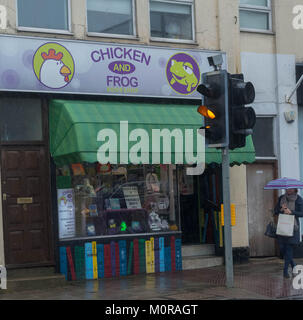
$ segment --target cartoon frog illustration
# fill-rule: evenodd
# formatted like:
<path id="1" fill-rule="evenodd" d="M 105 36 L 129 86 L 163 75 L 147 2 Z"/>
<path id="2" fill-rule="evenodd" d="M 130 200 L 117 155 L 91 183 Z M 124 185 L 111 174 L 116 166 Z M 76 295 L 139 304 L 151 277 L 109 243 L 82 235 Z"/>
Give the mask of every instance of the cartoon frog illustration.
<path id="1" fill-rule="evenodd" d="M 198 80 L 193 71 L 193 67 L 191 63 L 181 61 L 179 62 L 173 59 L 171 62 L 170 73 L 171 71 L 172 77 L 170 84 L 172 85 L 176 82 L 187 86 L 187 92 L 189 92 L 197 85 L 198 81 Z"/>

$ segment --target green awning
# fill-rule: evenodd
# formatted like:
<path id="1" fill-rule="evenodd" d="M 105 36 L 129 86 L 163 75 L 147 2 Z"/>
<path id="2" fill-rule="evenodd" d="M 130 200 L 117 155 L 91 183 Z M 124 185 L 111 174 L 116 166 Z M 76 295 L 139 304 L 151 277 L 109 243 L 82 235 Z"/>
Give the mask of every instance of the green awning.
<path id="1" fill-rule="evenodd" d="M 255 161 L 255 151 L 252 138 L 250 134 L 249 136 L 246 137 L 246 143 L 245 147 L 242 148 L 238 148 L 230 151 L 230 164 L 233 165 L 238 165 L 252 163 Z M 206 148 L 206 153 L 205 157 L 206 159 L 206 163 L 215 163 L 219 164 L 222 162 L 221 155 L 221 151 L 215 148 Z"/>
<path id="2" fill-rule="evenodd" d="M 172 130 L 176 128 L 180 129 L 184 133 L 186 129 L 198 129 L 201 125 L 201 119 L 197 113 L 197 106 L 189 105 L 172 105 L 137 103 L 107 102 L 76 101 L 68 100 L 51 100 L 49 111 L 50 133 L 50 151 L 55 163 L 59 166 L 66 164 L 82 162 L 97 162 L 97 152 L 102 143 L 96 139 L 101 129 L 111 129 L 117 133 L 119 147 L 120 121 L 128 121 L 128 133 L 135 129 L 143 129 L 152 137 L 152 129 L 162 129 L 166 128 Z M 237 149 L 230 153 L 231 164 L 252 163 L 255 159 L 255 151 L 251 137 L 249 135 L 245 148 Z M 208 149 L 206 151 L 206 163 L 221 163 L 221 152 L 216 149 Z M 174 139 L 171 140 L 171 154 L 173 163 L 176 156 L 175 152 Z M 197 152 L 195 135 L 193 135 L 193 153 Z M 161 161 L 166 150 L 161 144 Z M 117 150 L 117 156 L 119 160 L 122 153 L 122 147 L 121 150 Z M 129 143 L 128 149 L 138 141 Z M 151 140 L 149 150 L 152 150 Z M 149 155 L 150 159 L 151 164 L 151 155 Z"/>

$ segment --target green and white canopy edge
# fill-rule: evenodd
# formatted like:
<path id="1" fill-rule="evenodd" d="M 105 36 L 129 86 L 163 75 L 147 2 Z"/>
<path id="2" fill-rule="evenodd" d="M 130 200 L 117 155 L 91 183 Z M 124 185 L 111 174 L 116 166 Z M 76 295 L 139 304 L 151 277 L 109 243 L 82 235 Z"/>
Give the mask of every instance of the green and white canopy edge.
<path id="1" fill-rule="evenodd" d="M 117 134 L 119 141 L 120 127 L 120 121 L 128 121 L 128 128 L 129 132 L 138 128 L 145 129 L 152 138 L 152 129 L 162 129 L 166 128 L 172 130 L 176 128 L 181 129 L 184 134 L 186 128 L 196 130 L 201 127 L 201 118 L 197 113 L 197 106 L 189 105 L 132 103 L 112 102 L 100 102 L 68 100 L 51 100 L 49 111 L 50 133 L 50 152 L 57 166 L 74 163 L 83 162 L 97 162 L 97 152 L 101 144 L 97 139 L 98 132 L 102 129 L 106 128 L 113 129 Z M 230 151 L 230 165 L 238 164 L 236 165 L 251 163 L 255 161 L 255 151 L 251 135 L 246 138 L 246 147 Z M 214 163 L 221 164 L 221 151 L 213 148 L 206 148 L 205 159 L 207 164 Z M 174 139 L 172 139 L 171 147 L 172 163 L 174 163 L 175 153 Z M 193 152 L 196 153 L 196 141 L 194 138 L 193 145 Z M 117 150 L 118 159 L 120 159 L 120 150 Z M 129 150 L 135 142 L 129 143 Z M 150 162 L 151 160 L 151 140 L 150 142 Z M 160 149 L 162 154 L 168 150 Z"/>

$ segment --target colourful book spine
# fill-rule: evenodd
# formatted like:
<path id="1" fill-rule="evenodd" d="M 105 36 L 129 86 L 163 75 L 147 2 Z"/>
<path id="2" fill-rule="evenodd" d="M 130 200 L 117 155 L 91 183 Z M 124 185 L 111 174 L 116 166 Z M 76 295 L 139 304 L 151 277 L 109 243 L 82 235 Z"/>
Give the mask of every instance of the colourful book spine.
<path id="1" fill-rule="evenodd" d="M 146 271 L 146 266 L 145 249 L 145 239 L 139 239 L 139 263 L 140 273 L 145 273 Z"/>
<path id="2" fill-rule="evenodd" d="M 171 248 L 169 247 L 165 247 L 165 271 L 171 271 Z"/>
<path id="3" fill-rule="evenodd" d="M 159 252 L 160 260 L 159 258 L 160 264 L 160 272 L 164 272 L 165 270 L 165 255 L 164 238 L 162 237 L 160 238 L 159 239 Z"/>
<path id="4" fill-rule="evenodd" d="M 67 260 L 66 251 L 66 247 L 60 247 L 60 273 L 65 275 L 66 280 L 68 280 L 68 271 Z"/>
<path id="5" fill-rule="evenodd" d="M 70 247 L 66 247 L 66 251 L 68 262 L 70 272 L 71 276 L 71 280 L 75 281 L 76 280 L 76 276 L 75 271 L 73 259 L 71 251 L 71 248 Z"/>
<path id="6" fill-rule="evenodd" d="M 105 278 L 108 278 L 112 277 L 111 259 L 111 248 L 110 244 L 105 244 L 104 247 L 104 274 Z"/>
<path id="7" fill-rule="evenodd" d="M 181 269 L 182 271 L 182 252 L 181 239 L 177 239 L 175 240 L 176 256 L 176 270 L 180 271 Z"/>
<path id="8" fill-rule="evenodd" d="M 171 236 L 171 247 L 170 245 L 171 249 L 171 269 L 172 271 L 176 271 L 176 262 L 175 245 L 175 237 L 173 236 Z"/>
<path id="9" fill-rule="evenodd" d="M 133 247 L 134 249 L 133 241 L 131 241 L 129 245 L 129 249 L 128 262 L 128 266 L 127 273 L 128 275 L 132 274 L 132 270 L 133 256 L 133 250 L 134 252 Z"/>
<path id="10" fill-rule="evenodd" d="M 117 241 L 115 244 L 115 262 L 116 272 L 116 276 L 119 277 L 120 275 L 120 257 L 119 244 Z"/>
<path id="11" fill-rule="evenodd" d="M 77 280 L 81 280 L 85 279 L 85 256 L 84 247 L 80 246 L 75 246 L 74 250 L 75 262 L 75 266 L 76 276 Z"/>
<path id="12" fill-rule="evenodd" d="M 85 243 L 85 263 L 86 275 L 86 279 L 93 279 L 93 265 L 92 248 L 92 243 Z"/>
<path id="13" fill-rule="evenodd" d="M 151 241 L 147 240 L 146 242 L 145 240 L 145 249 L 146 265 L 146 273 L 150 273 L 152 272 L 151 269 Z"/>
<path id="14" fill-rule="evenodd" d="M 111 252 L 111 266 L 112 276 L 115 277 L 116 275 L 116 261 L 115 250 L 116 252 L 115 247 L 115 243 L 113 240 L 110 244 Z"/>
<path id="15" fill-rule="evenodd" d="M 98 279 L 98 272 L 97 255 L 97 246 L 96 241 L 93 241 L 92 244 L 92 252 L 93 268 L 93 279 Z"/>
<path id="16" fill-rule="evenodd" d="M 155 273 L 155 260 L 154 245 L 154 237 L 152 237 L 150 238 L 151 244 L 151 263 L 150 261 L 151 265 L 151 273 Z"/>
<path id="17" fill-rule="evenodd" d="M 119 243 L 119 247 L 120 265 L 120 275 L 127 275 L 127 265 L 126 242 L 125 240 L 120 240 Z"/>
<path id="18" fill-rule="evenodd" d="M 97 255 L 98 273 L 98 278 L 104 278 L 104 245 L 102 244 L 97 244 Z"/>
<path id="19" fill-rule="evenodd" d="M 155 262 L 155 272 L 160 272 L 160 264 L 159 247 L 159 238 L 155 238 L 154 244 L 154 248 Z"/>
<path id="20" fill-rule="evenodd" d="M 139 244 L 138 239 L 134 239 L 133 241 L 134 255 L 134 274 L 139 274 L 140 270 L 139 252 Z"/>

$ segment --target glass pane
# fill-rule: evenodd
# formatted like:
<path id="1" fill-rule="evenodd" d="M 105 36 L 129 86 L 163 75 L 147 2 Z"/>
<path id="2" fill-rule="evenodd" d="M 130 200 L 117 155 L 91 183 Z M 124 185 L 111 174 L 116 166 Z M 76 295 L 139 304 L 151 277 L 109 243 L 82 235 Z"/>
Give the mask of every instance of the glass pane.
<path id="1" fill-rule="evenodd" d="M 175 39 L 193 40 L 192 29 L 192 22 L 191 5 L 176 4 L 164 3 L 152 1 L 151 0 L 150 5 L 151 36 L 154 37 Z"/>
<path id="2" fill-rule="evenodd" d="M 254 128 L 253 129 L 253 136 L 252 134 L 253 141 L 255 148 L 256 153 L 256 157 L 273 157 L 275 156 L 274 152 L 273 133 L 273 118 L 257 118 L 256 124 Z"/>
<path id="3" fill-rule="evenodd" d="M 93 32 L 113 34 L 132 35 L 134 34 L 133 25 L 133 21 L 132 0 L 110 0 L 112 1 L 104 0 L 87 0 L 87 11 L 88 31 Z"/>
<path id="4" fill-rule="evenodd" d="M 255 29 L 265 30 L 269 30 L 269 15 L 268 13 L 252 11 L 242 10 L 240 10 L 240 28 Z"/>
<path id="5" fill-rule="evenodd" d="M 43 140 L 42 128 L 42 124 L 41 101 L 37 99 L 13 98 L 4 98 L 0 100 L 0 132 L 2 141 L 39 141 Z"/>
<path id="6" fill-rule="evenodd" d="M 240 5 L 245 5 L 260 6 L 267 7 L 268 5 L 268 0 L 240 0 Z"/>
<path id="7" fill-rule="evenodd" d="M 68 30 L 68 0 L 51 0 L 53 1 L 45 0 L 18 0 L 18 26 L 27 27 L 40 28 L 53 29 L 64 30 Z"/>
<path id="8" fill-rule="evenodd" d="M 59 239 L 63 238 L 111 235 L 119 235 L 143 233 L 158 233 L 179 230 L 178 210 L 179 210 L 176 175 L 171 171 L 172 167 L 168 165 L 115 165 L 95 163 L 75 163 L 56 168 L 57 175 L 56 179 L 58 202 Z M 67 209 L 70 211 L 67 220 Z"/>

